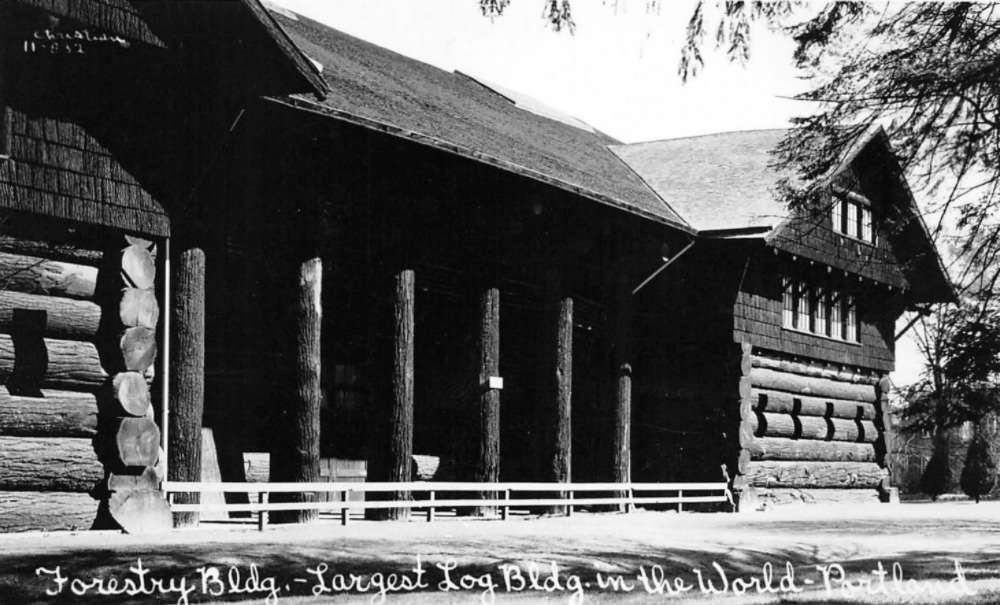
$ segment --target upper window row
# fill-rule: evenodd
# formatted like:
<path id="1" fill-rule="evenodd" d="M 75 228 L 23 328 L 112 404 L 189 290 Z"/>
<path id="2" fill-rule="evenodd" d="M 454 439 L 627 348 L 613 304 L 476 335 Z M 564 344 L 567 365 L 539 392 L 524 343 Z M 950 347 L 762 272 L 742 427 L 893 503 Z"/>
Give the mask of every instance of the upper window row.
<path id="1" fill-rule="evenodd" d="M 815 285 L 803 280 L 785 277 L 784 282 L 783 307 L 783 323 L 784 327 L 851 342 L 860 342 L 860 325 L 858 321 L 856 300 L 854 296 L 826 287 Z"/>
<path id="2" fill-rule="evenodd" d="M 874 244 L 876 243 L 876 232 L 873 228 L 871 206 L 845 197 L 838 196 L 833 199 L 832 210 L 832 225 L 834 231 Z"/>

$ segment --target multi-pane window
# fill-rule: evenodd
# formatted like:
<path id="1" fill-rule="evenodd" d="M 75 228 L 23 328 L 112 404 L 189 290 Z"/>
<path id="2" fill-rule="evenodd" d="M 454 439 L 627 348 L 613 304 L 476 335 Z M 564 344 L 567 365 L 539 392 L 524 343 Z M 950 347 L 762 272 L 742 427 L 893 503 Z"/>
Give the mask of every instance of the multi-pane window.
<path id="1" fill-rule="evenodd" d="M 860 342 L 860 325 L 857 319 L 857 309 L 856 300 L 853 295 L 841 293 L 832 288 L 810 284 L 807 280 L 785 277 L 784 281 L 783 302 L 783 323 L 784 327 L 851 342 Z"/>
<path id="2" fill-rule="evenodd" d="M 864 203 L 844 197 L 836 197 L 833 202 L 831 216 L 834 231 L 871 243 L 875 243 L 875 231 L 873 227 L 873 223 L 871 207 Z"/>

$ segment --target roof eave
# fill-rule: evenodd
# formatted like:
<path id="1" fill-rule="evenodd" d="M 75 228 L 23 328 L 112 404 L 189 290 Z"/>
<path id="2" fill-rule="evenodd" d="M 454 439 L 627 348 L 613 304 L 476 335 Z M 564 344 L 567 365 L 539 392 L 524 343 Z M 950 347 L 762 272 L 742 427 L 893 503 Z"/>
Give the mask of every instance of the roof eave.
<path id="1" fill-rule="evenodd" d="M 313 94 L 323 96 L 329 91 L 328 85 L 317 68 L 292 40 L 286 32 L 263 5 L 260 0 L 241 0 L 273 40 L 281 52 L 290 62 L 295 70 L 308 86 Z"/>
<path id="2" fill-rule="evenodd" d="M 450 142 L 384 122 L 372 119 L 310 101 L 297 96 L 287 97 L 265 97 L 265 101 L 277 104 L 299 111 L 303 111 L 346 122 L 374 131 L 405 139 L 466 158 L 573 193 L 611 207 L 673 228 L 693 236 L 697 235 L 697 231 L 690 226 L 639 208 L 617 199 L 538 171 Z"/>

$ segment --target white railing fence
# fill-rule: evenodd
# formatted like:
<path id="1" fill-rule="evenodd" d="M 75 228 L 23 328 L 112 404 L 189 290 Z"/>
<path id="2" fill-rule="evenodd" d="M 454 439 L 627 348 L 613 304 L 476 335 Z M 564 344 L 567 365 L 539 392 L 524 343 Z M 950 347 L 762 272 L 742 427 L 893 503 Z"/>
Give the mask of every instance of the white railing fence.
<path id="1" fill-rule="evenodd" d="M 255 513 L 260 530 L 267 528 L 269 511 L 312 510 L 340 513 L 341 523 L 347 525 L 352 510 L 408 508 L 426 510 L 427 521 L 433 521 L 437 510 L 463 507 L 496 508 L 501 519 L 507 519 L 512 508 L 547 507 L 562 507 L 567 515 L 572 515 L 575 507 L 601 505 L 616 506 L 628 513 L 639 505 L 677 504 L 677 511 L 682 511 L 685 504 L 733 502 L 725 482 L 699 483 L 564 483 L 388 482 L 267 483 L 257 482 L 185 482 L 167 481 L 162 484 L 174 513 L 197 512 Z M 257 502 L 225 504 L 174 503 L 174 495 L 181 493 L 221 493 L 256 495 Z M 339 495 L 339 499 L 330 501 L 294 502 L 270 502 L 270 495 L 278 493 L 323 494 Z M 393 494 L 393 499 L 351 500 L 354 494 Z M 447 493 L 448 498 L 438 499 L 439 493 Z M 454 494 L 476 494 L 456 498 Z"/>

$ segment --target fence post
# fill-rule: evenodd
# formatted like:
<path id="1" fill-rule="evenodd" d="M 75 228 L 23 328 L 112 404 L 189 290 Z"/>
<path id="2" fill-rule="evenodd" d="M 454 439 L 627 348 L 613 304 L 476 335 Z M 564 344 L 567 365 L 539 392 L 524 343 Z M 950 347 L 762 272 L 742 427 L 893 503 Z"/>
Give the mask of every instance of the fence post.
<path id="1" fill-rule="evenodd" d="M 683 490 L 678 490 L 678 504 L 677 508 L 678 512 L 679 513 L 683 512 Z"/>
<path id="2" fill-rule="evenodd" d="M 509 503 L 511 494 L 511 490 L 507 489 L 504 493 L 504 499 L 505 503 L 501 510 L 501 516 L 502 520 L 507 520 L 509 516 L 509 510 L 510 508 Z"/>
<path id="3" fill-rule="evenodd" d="M 572 490 L 568 492 L 568 504 L 566 508 L 566 517 L 572 517 L 573 513 L 573 507 L 574 493 Z"/>
<path id="4" fill-rule="evenodd" d="M 351 493 L 351 489 L 347 489 L 343 491 L 343 505 L 341 509 L 341 525 L 345 527 L 348 523 L 350 515 L 350 510 L 349 505 Z"/>
<path id="5" fill-rule="evenodd" d="M 427 522 L 433 522 L 435 515 L 435 508 L 432 504 L 428 507 L 427 514 Z M 432 503 L 435 500 L 435 492 L 430 490 L 429 495 L 429 499 Z"/>
<path id="6" fill-rule="evenodd" d="M 625 506 L 625 510 L 627 514 L 633 512 L 635 507 L 634 501 L 635 493 L 634 488 L 630 487 L 628 491 L 628 499 Z"/>
<path id="7" fill-rule="evenodd" d="M 269 500 L 269 496 L 268 492 L 260 492 L 258 495 L 258 501 L 262 506 L 258 513 L 258 531 L 264 531 L 268 524 L 268 512 L 265 507 L 267 506 Z"/>

